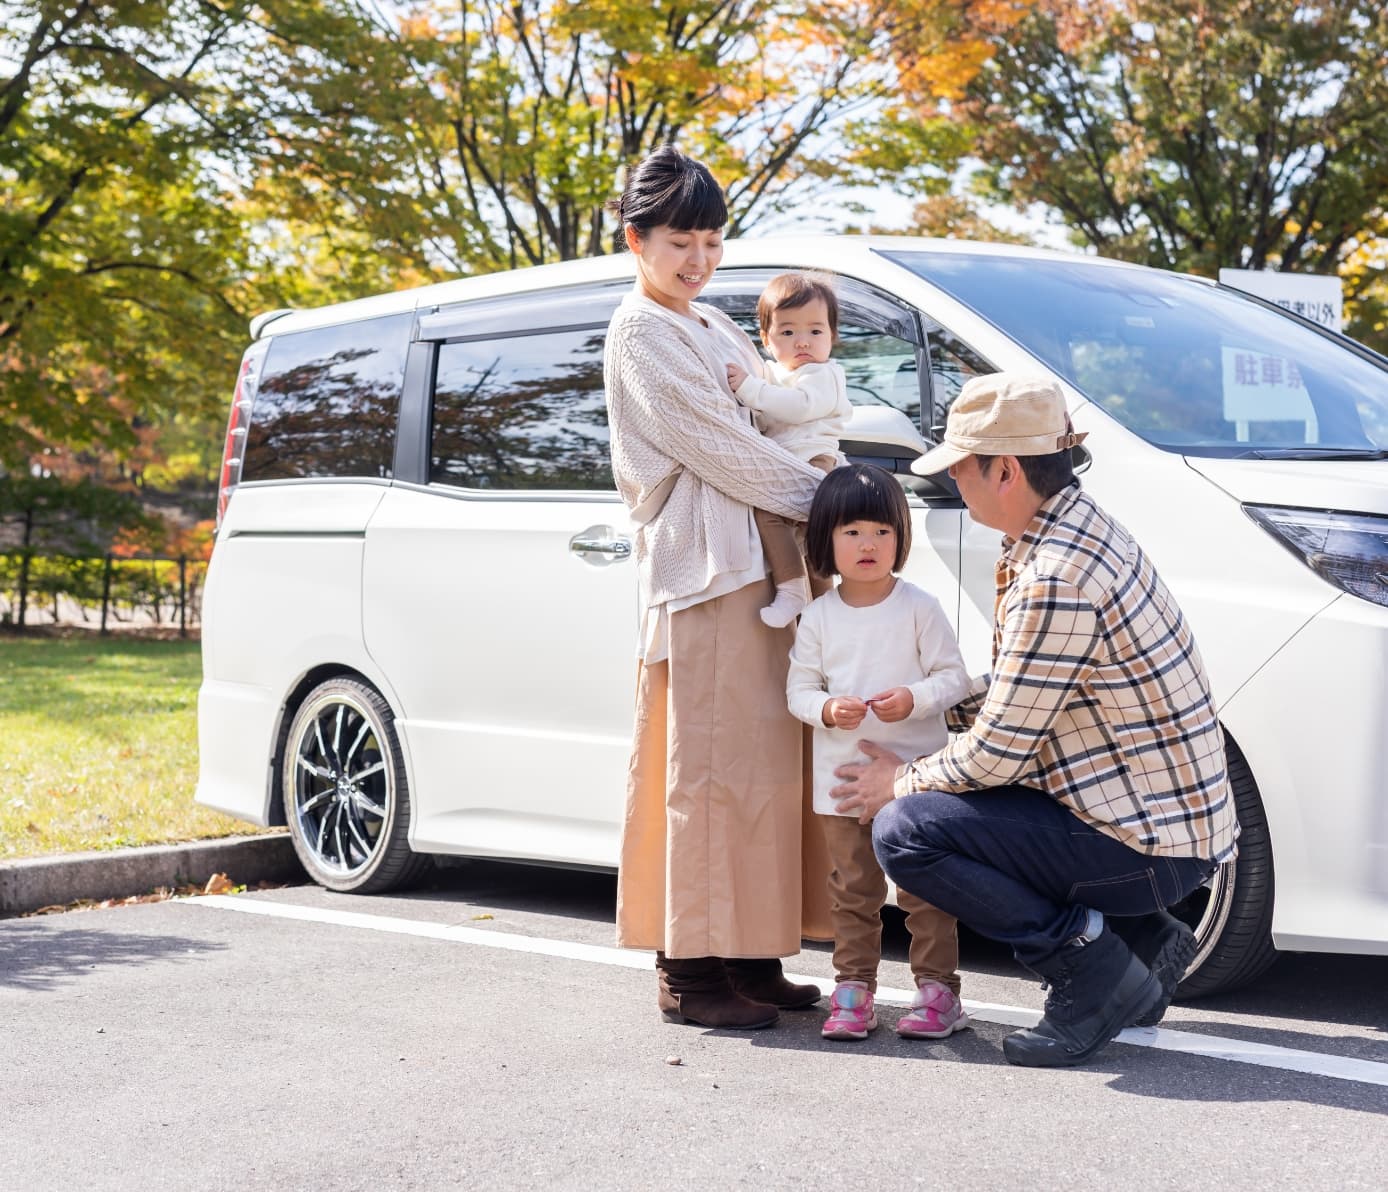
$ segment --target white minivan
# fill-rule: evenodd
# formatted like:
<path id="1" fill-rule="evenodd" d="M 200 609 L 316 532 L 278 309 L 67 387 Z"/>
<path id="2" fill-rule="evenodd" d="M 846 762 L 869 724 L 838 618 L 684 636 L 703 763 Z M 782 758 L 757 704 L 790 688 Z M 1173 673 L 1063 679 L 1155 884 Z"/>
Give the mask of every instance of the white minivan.
<path id="1" fill-rule="evenodd" d="M 314 310 L 273 312 L 256 319 L 236 384 L 222 474 L 219 527 L 204 600 L 198 801 L 258 825 L 287 824 L 309 874 L 336 891 L 382 891 L 409 880 L 432 853 L 515 858 L 567 866 L 616 865 L 634 697 L 637 600 L 631 529 L 611 482 L 601 352 L 608 318 L 633 281 L 632 259 L 612 256 L 455 281 Z M 822 237 L 732 241 L 704 296 L 753 332 L 757 294 L 774 273 L 797 267 L 832 273 L 841 299 L 841 360 L 857 410 L 844 451 L 895 471 L 912 496 L 915 544 L 906 575 L 942 600 L 973 672 L 987 669 L 998 533 L 973 524 L 949 482 L 912 477 L 908 463 L 938 435 L 950 403 L 968 376 L 1000 369 L 1044 370 L 1064 385 L 1076 428 L 1085 432 L 1083 485 L 1140 540 L 1191 621 L 1218 699 L 1243 833 L 1239 858 L 1176 911 L 1196 927 L 1200 952 L 1181 989 L 1186 996 L 1230 987 L 1259 973 L 1280 948 L 1388 954 L 1388 359 L 1265 302 L 1196 278 L 1044 250 L 898 238 Z"/>

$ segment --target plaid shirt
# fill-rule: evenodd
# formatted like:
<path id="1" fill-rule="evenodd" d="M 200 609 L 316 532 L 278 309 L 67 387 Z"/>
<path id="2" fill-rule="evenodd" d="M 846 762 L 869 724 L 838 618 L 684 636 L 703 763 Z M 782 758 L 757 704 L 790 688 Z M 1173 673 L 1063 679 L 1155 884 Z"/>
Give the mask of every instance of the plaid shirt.
<path id="1" fill-rule="evenodd" d="M 993 673 L 975 680 L 972 692 L 946 719 L 957 735 L 944 749 L 900 767 L 894 787 L 897 795 L 930 790 L 961 792 L 1018 783 L 1045 791 L 1089 824 L 1144 854 L 1225 860 L 1234 856 L 1238 830 L 1221 733 L 1198 649 L 1178 606 L 1133 538 L 1074 484 L 1046 501 L 1019 540 L 1004 539 L 998 574 Z"/>

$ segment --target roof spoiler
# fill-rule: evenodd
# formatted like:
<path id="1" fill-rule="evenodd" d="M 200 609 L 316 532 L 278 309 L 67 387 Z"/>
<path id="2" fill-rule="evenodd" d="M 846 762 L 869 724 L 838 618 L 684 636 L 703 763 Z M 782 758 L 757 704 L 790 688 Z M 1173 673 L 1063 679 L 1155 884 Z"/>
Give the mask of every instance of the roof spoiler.
<path id="1" fill-rule="evenodd" d="M 260 333 L 267 324 L 285 315 L 294 313 L 292 308 L 281 308 L 259 314 L 251 319 L 249 326 L 250 337 L 253 341 L 259 338 Z"/>

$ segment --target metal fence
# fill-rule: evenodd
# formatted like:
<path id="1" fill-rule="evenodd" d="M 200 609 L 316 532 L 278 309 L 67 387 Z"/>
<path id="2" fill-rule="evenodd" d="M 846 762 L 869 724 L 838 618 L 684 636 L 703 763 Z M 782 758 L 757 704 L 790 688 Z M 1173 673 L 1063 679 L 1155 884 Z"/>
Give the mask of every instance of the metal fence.
<path id="1" fill-rule="evenodd" d="M 0 552 L 0 627 L 18 629 L 27 626 L 69 625 L 98 629 L 103 634 L 129 629 L 176 628 L 182 637 L 200 624 L 202 588 L 207 565 L 204 560 L 184 557 L 146 556 L 141 557 L 45 555 L 22 551 Z"/>

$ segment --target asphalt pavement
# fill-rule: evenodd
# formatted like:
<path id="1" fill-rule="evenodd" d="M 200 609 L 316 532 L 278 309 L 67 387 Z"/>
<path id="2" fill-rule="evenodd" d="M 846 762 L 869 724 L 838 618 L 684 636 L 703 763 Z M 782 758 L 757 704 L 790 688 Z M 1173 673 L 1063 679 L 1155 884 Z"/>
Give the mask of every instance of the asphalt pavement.
<path id="1" fill-rule="evenodd" d="M 1173 1008 L 1159 1031 L 1131 1032 L 1083 1070 L 1035 1071 L 1007 1066 L 999 1050 L 1009 1022 L 1035 1017 L 1043 995 L 1032 979 L 987 941 L 964 937 L 964 997 L 976 1013 L 972 1028 L 942 1042 L 900 1040 L 892 1029 L 907 980 L 904 931 L 892 913 L 883 972 L 882 1026 L 865 1044 L 826 1043 L 817 1033 L 823 1012 L 786 1014 L 778 1028 L 746 1034 L 670 1025 L 658 1018 L 648 957 L 612 949 L 613 877 L 477 862 L 442 870 L 430 886 L 406 895 L 360 899 L 306 887 L 0 921 L 0 1065 L 0 1189 L 487 1189 L 874 1188 L 1007 1189 L 1384 1188 L 1388 1156 L 1388 958 L 1289 956 L 1252 989 Z M 787 964 L 793 971 L 828 981 L 828 949 L 814 947 Z"/>

